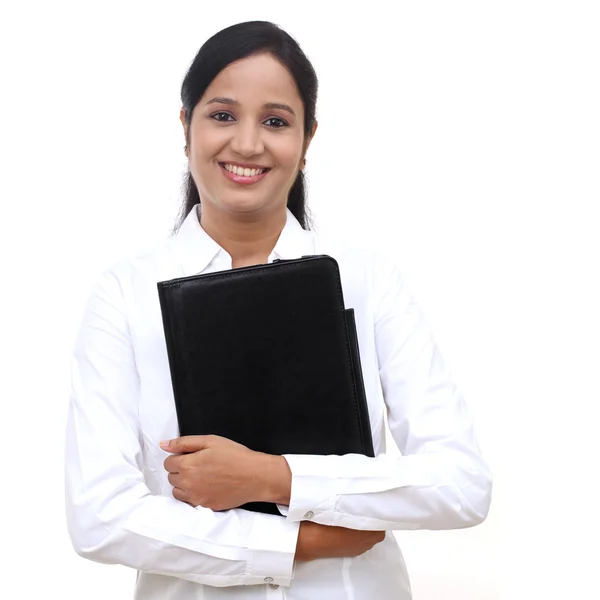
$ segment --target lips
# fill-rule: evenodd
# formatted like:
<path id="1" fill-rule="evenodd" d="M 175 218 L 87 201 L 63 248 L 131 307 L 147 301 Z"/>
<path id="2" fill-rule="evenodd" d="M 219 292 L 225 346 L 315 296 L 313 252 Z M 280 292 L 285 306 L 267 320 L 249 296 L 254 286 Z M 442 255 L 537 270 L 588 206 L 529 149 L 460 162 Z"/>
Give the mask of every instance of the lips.
<path id="1" fill-rule="evenodd" d="M 246 165 L 234 163 L 218 163 L 222 166 L 228 171 L 235 175 L 249 177 L 253 177 L 261 174 L 265 171 L 270 170 L 270 168 L 259 165 L 250 164 Z"/>
<path id="2" fill-rule="evenodd" d="M 260 182 L 268 175 L 272 168 L 263 167 L 256 165 L 234 165 L 230 163 L 218 163 L 222 174 L 229 180 L 237 184 L 248 185 Z"/>

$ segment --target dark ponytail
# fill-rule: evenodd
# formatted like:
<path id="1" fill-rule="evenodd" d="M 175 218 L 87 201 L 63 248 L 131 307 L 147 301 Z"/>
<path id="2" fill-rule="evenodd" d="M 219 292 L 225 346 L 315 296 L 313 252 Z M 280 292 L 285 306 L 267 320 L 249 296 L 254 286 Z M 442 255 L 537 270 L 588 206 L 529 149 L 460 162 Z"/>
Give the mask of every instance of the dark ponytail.
<path id="1" fill-rule="evenodd" d="M 313 67 L 295 40 L 275 24 L 263 21 L 253 21 L 234 25 L 222 30 L 207 40 L 199 50 L 183 81 L 181 91 L 181 100 L 186 116 L 186 124 L 190 125 L 193 110 L 214 78 L 226 67 L 234 61 L 262 52 L 269 52 L 288 69 L 295 81 L 304 105 L 304 117 L 305 137 L 310 134 L 316 120 L 316 105 L 318 85 L 317 77 Z M 304 229 L 309 229 L 309 219 L 307 214 L 305 182 L 304 172 L 300 171 L 289 192 L 287 206 Z M 201 201 L 196 185 L 188 169 L 184 183 L 184 199 L 177 226 L 181 224 L 196 204 Z"/>

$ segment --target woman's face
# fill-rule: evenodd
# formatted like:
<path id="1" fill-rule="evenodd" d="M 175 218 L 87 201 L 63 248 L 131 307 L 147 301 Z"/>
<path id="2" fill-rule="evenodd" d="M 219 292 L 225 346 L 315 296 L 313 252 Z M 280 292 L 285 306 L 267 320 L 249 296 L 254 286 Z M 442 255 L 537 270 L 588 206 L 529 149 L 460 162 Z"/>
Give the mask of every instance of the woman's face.
<path id="1" fill-rule="evenodd" d="M 193 111 L 189 134 L 188 154 L 190 171 L 199 191 L 203 206 L 236 213 L 268 212 L 286 207 L 288 193 L 302 165 L 304 153 L 304 108 L 294 80 L 288 70 L 270 54 L 260 54 L 231 63 L 213 80 Z"/>

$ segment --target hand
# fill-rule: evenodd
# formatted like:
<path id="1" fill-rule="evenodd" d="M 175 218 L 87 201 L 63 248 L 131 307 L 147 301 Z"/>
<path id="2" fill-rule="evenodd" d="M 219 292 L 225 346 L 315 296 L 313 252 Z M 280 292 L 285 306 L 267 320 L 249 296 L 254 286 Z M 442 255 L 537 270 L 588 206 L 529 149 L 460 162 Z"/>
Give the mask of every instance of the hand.
<path id="1" fill-rule="evenodd" d="M 307 521 L 303 521 L 300 526 L 295 557 L 297 561 L 309 561 L 321 558 L 337 558 L 358 556 L 366 552 L 385 538 L 385 531 L 362 531 L 333 526 L 326 526 Z"/>
<path id="2" fill-rule="evenodd" d="M 169 472 L 168 479 L 173 487 L 173 497 L 194 506 L 202 506 L 217 511 L 238 507 L 248 502 L 259 501 L 268 501 L 285 503 L 285 481 L 289 480 L 287 486 L 289 491 L 291 476 L 287 462 L 283 457 L 256 452 L 240 444 L 223 437 L 212 435 L 205 436 L 185 436 L 161 443 L 163 450 L 177 454 L 169 457 L 164 461 L 164 467 Z"/>

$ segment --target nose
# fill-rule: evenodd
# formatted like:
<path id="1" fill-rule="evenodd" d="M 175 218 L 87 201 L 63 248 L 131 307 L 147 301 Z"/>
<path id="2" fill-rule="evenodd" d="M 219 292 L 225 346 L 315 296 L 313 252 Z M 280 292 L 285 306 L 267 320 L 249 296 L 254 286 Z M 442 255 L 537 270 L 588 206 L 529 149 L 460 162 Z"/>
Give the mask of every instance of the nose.
<path id="1" fill-rule="evenodd" d="M 261 154 L 264 150 L 264 144 L 261 134 L 260 125 L 256 125 L 248 121 L 245 123 L 239 122 L 236 127 L 232 128 L 233 132 L 233 136 L 230 143 L 232 150 L 238 154 L 247 158 Z"/>

